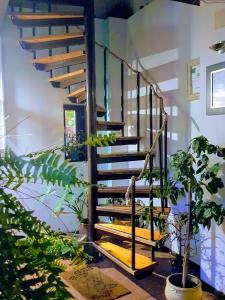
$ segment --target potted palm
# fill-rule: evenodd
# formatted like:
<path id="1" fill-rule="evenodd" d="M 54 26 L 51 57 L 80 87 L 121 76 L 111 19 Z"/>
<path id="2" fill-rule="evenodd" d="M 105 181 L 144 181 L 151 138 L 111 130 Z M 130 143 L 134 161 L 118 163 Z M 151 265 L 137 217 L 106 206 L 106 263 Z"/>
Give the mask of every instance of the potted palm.
<path id="1" fill-rule="evenodd" d="M 220 157 L 225 158 L 225 149 L 211 144 L 205 137 L 201 136 L 193 139 L 187 151 L 179 151 L 171 156 L 170 168 L 172 176 L 165 185 L 165 196 L 169 198 L 172 204 L 176 205 L 180 197 L 186 199 L 188 209 L 186 223 L 185 242 L 183 264 L 182 273 L 177 273 L 170 275 L 167 279 L 165 293 L 167 300 L 178 300 L 191 299 L 200 300 L 202 297 L 201 282 L 198 278 L 188 274 L 191 245 L 191 237 L 198 234 L 201 226 L 210 230 L 212 219 L 220 226 L 225 218 L 225 210 L 222 205 L 218 204 L 212 200 L 212 195 L 216 195 L 224 186 L 219 172 L 221 166 L 218 160 Z M 210 195 L 210 201 L 205 195 Z"/>

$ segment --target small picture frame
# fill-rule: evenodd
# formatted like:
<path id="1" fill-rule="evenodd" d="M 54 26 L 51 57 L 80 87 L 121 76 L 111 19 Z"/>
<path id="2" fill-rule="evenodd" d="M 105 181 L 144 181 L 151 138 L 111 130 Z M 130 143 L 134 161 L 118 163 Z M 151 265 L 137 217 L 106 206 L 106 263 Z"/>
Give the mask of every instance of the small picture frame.
<path id="1" fill-rule="evenodd" d="M 200 98 L 200 58 L 198 58 L 193 60 L 192 60 L 188 63 L 187 68 L 187 94 L 188 100 L 192 101 L 193 100 L 199 100 Z"/>
<path id="2" fill-rule="evenodd" d="M 225 114 L 225 62 L 220 63 L 209 66 L 206 68 L 206 72 L 207 100 L 207 104 L 206 109 L 207 115 L 214 115 Z"/>

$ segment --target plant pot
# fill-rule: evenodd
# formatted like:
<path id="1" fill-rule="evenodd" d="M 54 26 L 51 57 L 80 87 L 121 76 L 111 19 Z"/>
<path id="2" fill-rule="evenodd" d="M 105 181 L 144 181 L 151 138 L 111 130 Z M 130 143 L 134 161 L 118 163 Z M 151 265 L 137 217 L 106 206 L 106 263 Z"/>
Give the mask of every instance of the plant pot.
<path id="1" fill-rule="evenodd" d="M 202 298 L 202 293 L 201 282 L 197 277 L 190 275 L 188 275 L 188 283 L 189 287 L 185 288 L 181 288 L 182 284 L 181 285 L 182 279 L 182 275 L 181 273 L 177 273 L 171 275 L 167 278 L 165 291 L 165 295 L 167 300 L 201 300 Z"/>
<path id="2" fill-rule="evenodd" d="M 181 273 L 182 271 L 182 258 L 178 255 L 173 256 L 170 260 L 171 270 L 171 272 L 172 274 L 177 273 Z"/>
<path id="3" fill-rule="evenodd" d="M 88 236 L 88 227 L 89 225 L 85 223 L 80 223 L 79 233 L 80 235 L 84 235 Z"/>

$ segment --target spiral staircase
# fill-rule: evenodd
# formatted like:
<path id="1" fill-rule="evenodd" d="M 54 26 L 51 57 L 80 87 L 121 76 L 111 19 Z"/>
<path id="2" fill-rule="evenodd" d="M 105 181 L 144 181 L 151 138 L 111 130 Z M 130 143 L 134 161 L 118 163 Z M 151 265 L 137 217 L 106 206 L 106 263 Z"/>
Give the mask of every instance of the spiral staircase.
<path id="1" fill-rule="evenodd" d="M 9 13 L 13 23 L 18 27 L 20 34 L 19 43 L 24 50 L 30 51 L 33 56 L 33 64 L 37 71 L 49 72 L 49 83 L 55 88 L 67 90 L 67 97 L 72 103 L 81 104 L 86 104 L 87 116 L 87 136 L 95 135 L 100 132 L 117 132 L 116 142 L 110 147 L 129 145 L 137 146 L 135 151 L 122 150 L 118 152 L 104 153 L 93 147 L 88 146 L 88 159 L 89 181 L 92 185 L 89 190 L 88 208 L 90 228 L 89 238 L 100 252 L 131 274 L 136 276 L 153 269 L 157 262 L 155 258 L 155 250 L 165 237 L 155 228 L 154 221 L 161 213 L 168 217 L 170 210 L 167 204 L 167 200 L 163 196 L 163 187 L 167 174 L 167 117 L 163 104 L 163 99 L 157 92 L 156 87 L 139 72 L 105 46 L 97 44 L 104 52 L 104 59 L 102 64 L 106 64 L 106 55 L 113 56 L 121 63 L 121 71 L 119 75 L 121 79 L 121 122 L 108 120 L 109 110 L 106 92 L 106 82 L 104 82 L 105 95 L 104 102 L 104 107 L 97 104 L 99 99 L 96 98 L 95 50 L 96 44 L 94 38 L 94 13 L 93 0 L 87 2 L 83 0 L 66 1 L 54 0 L 50 1 L 46 0 L 28 1 L 12 0 L 9 5 Z M 126 129 L 125 114 L 125 88 L 124 84 L 125 68 L 130 69 L 136 77 L 137 87 L 137 93 L 136 136 L 125 135 Z M 149 91 L 149 122 L 150 126 L 149 137 L 150 143 L 148 149 L 143 151 L 140 146 L 141 139 L 140 132 L 140 79 L 144 81 Z M 139 204 L 141 198 L 148 199 L 147 210 L 149 214 L 150 225 L 144 228 L 137 226 L 137 219 L 146 212 L 146 207 Z M 113 167 L 113 163 L 126 162 L 130 165 L 136 161 L 142 161 L 143 168 L 125 168 L 117 169 Z M 153 101 L 159 102 L 159 120 L 158 127 L 153 130 Z M 137 244 L 144 245 L 149 248 L 149 255 L 137 252 Z M 130 179 L 129 186 L 116 186 L 117 181 Z M 149 175 L 148 182 L 142 186 L 138 184 L 145 174 Z M 45 28 L 47 35 L 38 35 L 39 28 Z M 159 179 L 155 185 L 154 175 L 156 169 L 159 174 Z M 105 171 L 98 167 L 106 163 L 110 167 Z M 54 54 L 56 48 L 64 49 L 64 53 Z M 106 186 L 99 183 L 103 182 L 113 182 L 116 184 Z M 41 56 L 41 50 L 48 50 L 48 56 Z M 155 198 L 160 198 L 160 206 L 154 205 Z M 31 37 L 25 35 L 27 27 L 32 33 Z M 53 33 L 60 27 L 60 34 Z M 117 199 L 123 199 L 122 204 L 118 203 Z M 106 199 L 111 199 L 110 203 Z"/>

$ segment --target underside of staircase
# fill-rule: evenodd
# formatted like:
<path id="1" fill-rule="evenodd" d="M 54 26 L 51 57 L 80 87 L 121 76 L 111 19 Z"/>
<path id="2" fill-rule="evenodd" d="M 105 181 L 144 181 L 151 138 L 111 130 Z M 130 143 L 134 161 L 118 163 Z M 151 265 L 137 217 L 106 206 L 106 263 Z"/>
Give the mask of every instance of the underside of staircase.
<path id="1" fill-rule="evenodd" d="M 135 276 L 152 270 L 156 264 L 154 250 L 166 238 L 154 225 L 154 219 L 161 215 L 168 216 L 170 212 L 166 200 L 162 196 L 163 181 L 166 175 L 166 143 L 164 143 L 164 153 L 163 148 L 162 131 L 156 149 L 159 145 L 159 165 L 155 168 L 153 164 L 156 151 L 153 147 L 153 135 L 152 114 L 150 110 L 150 150 L 141 150 L 140 143 L 142 139 L 140 132 L 140 73 L 136 71 L 137 79 L 137 133 L 134 137 L 126 135 L 126 128 L 124 103 L 125 99 L 124 85 L 125 63 L 121 60 L 121 88 L 121 121 L 108 120 L 109 109 L 105 90 L 104 107 L 97 102 L 101 99 L 96 99 L 95 60 L 94 24 L 93 1 L 73 1 L 75 7 L 66 11 L 54 10 L 54 4 L 67 4 L 68 1 L 29 1 L 32 3 L 30 11 L 23 11 L 23 6 L 14 4 L 13 0 L 10 4 L 10 14 L 13 24 L 19 28 L 20 34 L 19 43 L 24 50 L 30 51 L 33 55 L 33 64 L 37 71 L 49 72 L 49 82 L 53 88 L 64 89 L 70 102 L 80 105 L 87 105 L 87 136 L 95 135 L 100 132 L 116 133 L 116 140 L 111 146 L 111 153 L 99 151 L 101 147 L 88 147 L 89 182 L 92 184 L 89 190 L 89 201 L 88 205 L 89 211 L 90 233 L 89 238 L 100 252 L 124 269 Z M 145 172 L 149 174 L 157 172 L 161 175 L 158 184 L 153 184 L 153 177 L 144 185 L 133 185 L 129 199 L 125 200 L 128 185 L 121 186 L 118 181 L 138 178 L 143 168 L 114 167 L 114 163 L 127 163 L 127 166 L 137 161 L 142 161 L 142 167 L 147 156 L 150 160 Z M 136 220 L 145 214 L 147 208 L 149 212 L 150 222 L 148 226 L 143 228 L 136 226 Z M 149 257 L 135 251 L 136 242 L 149 247 Z M 47 3 L 45 11 L 36 10 L 36 2 Z M 136 150 L 128 151 L 129 147 L 119 147 L 123 150 L 113 151 L 114 146 L 131 146 L 136 146 Z M 39 28 L 47 28 L 49 34 L 43 35 L 37 34 Z M 149 102 L 152 110 L 153 88 L 150 84 Z M 135 200 L 146 199 L 150 202 L 145 207 Z M 32 36 L 25 36 L 23 31 L 29 27 L 32 32 Z M 155 207 L 153 202 L 154 198 L 160 198 L 161 205 Z M 55 27 L 63 29 L 65 33 L 53 34 Z M 161 107 L 159 130 L 163 125 L 163 111 Z M 48 50 L 48 56 L 39 55 L 40 50 Z M 54 54 L 55 48 L 62 48 L 65 52 Z M 103 53 L 111 54 L 110 50 L 105 47 Z M 106 170 L 99 167 L 103 165 L 107 165 Z M 80 15 L 80 7 L 83 7 L 83 13 Z M 128 243 L 128 247 L 124 247 L 123 242 Z M 79 5 L 79 14 L 75 11 Z M 118 203 L 119 198 L 123 203 Z"/>

